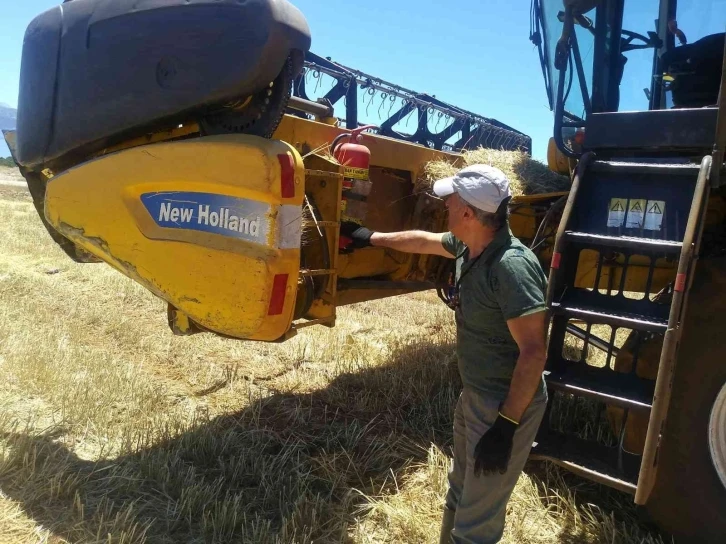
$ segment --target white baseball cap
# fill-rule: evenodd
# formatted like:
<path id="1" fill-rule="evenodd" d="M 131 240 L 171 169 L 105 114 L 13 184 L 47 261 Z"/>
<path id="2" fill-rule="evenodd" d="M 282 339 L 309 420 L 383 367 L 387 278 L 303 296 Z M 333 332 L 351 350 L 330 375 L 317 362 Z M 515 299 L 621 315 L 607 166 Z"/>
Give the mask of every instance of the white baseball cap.
<path id="1" fill-rule="evenodd" d="M 508 180 L 505 174 L 498 168 L 483 164 L 475 164 L 462 169 L 453 176 L 436 181 L 433 186 L 433 191 L 437 196 L 442 197 L 457 193 L 470 205 L 486 212 L 495 213 L 504 200 L 512 196 Z"/>

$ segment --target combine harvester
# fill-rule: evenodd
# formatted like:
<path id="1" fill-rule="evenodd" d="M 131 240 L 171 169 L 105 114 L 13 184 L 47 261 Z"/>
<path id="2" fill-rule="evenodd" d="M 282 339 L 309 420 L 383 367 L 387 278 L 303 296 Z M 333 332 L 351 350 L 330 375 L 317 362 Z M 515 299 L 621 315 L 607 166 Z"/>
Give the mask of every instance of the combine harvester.
<path id="1" fill-rule="evenodd" d="M 334 326 L 337 306 L 445 286 L 452 262 L 438 257 L 406 255 L 381 248 L 350 249 L 340 234 L 341 220 L 358 220 L 375 230 L 445 230 L 445 209 L 421 189 L 423 167 L 432 160 L 461 161 L 460 151 L 479 147 L 530 151 L 531 139 L 510 127 L 309 53 L 310 33 L 303 15 L 285 0 L 234 1 L 230 0 L 75 0 L 41 14 L 28 27 L 23 50 L 17 132 L 5 135 L 48 233 L 75 262 L 106 262 L 168 302 L 168 323 L 176 335 L 206 332 L 239 339 L 283 341 L 309 325 Z M 726 542 L 726 364 L 717 343 L 726 309 L 725 219 L 722 166 L 726 132 L 722 36 L 677 48 L 676 0 L 654 1 L 655 30 L 646 36 L 622 29 L 624 0 L 533 0 L 533 38 L 539 49 L 556 128 L 549 155 L 550 168 L 573 178 L 570 192 L 517 196 L 512 202 L 512 231 L 532 246 L 550 274 L 548 305 L 553 316 L 547 368 L 552 408 L 563 397 L 586 397 L 596 418 L 607 417 L 613 438 L 608 444 L 557 426 L 557 417 L 547 418 L 532 455 L 633 495 L 653 522 L 684 542 Z M 625 55 L 635 48 L 654 50 L 649 111 L 618 113 L 619 88 Z M 359 105 L 381 119 L 371 128 L 359 123 Z M 577 357 L 564 347 L 567 336 L 581 343 Z M 605 365 L 596 366 L 589 356 L 594 350 L 606 353 Z M 616 346 L 617 331 L 626 330 L 628 340 Z M 592 331 L 608 327 L 606 338 Z"/>
<path id="2" fill-rule="evenodd" d="M 437 271 L 433 263 L 379 249 L 347 252 L 338 237 L 343 202 L 347 219 L 365 220 L 373 229 L 390 230 L 413 226 L 443 228 L 444 218 L 441 203 L 413 191 L 426 162 L 449 155 L 441 149 L 488 146 L 529 150 L 531 138 L 503 125 L 310 54 L 310 31 L 302 14 L 287 1 L 154 0 L 141 4 L 131 0 L 69 1 L 38 16 L 27 29 L 22 60 L 17 133 L 6 136 L 29 187 L 39 214 L 52 238 L 76 261 L 105 261 L 169 303 L 169 323 L 177 334 L 207 331 L 235 338 L 271 341 L 288 338 L 302 327 L 314 324 L 334 325 L 336 306 L 433 287 Z M 357 109 L 360 94 L 367 110 L 375 97 L 386 103 L 372 106 L 387 115 L 372 134 L 361 135 Z M 325 77 L 326 94 L 314 102 L 307 96 Z M 344 119 L 335 118 L 335 105 L 345 106 Z M 395 131 L 413 121 L 408 135 Z"/>

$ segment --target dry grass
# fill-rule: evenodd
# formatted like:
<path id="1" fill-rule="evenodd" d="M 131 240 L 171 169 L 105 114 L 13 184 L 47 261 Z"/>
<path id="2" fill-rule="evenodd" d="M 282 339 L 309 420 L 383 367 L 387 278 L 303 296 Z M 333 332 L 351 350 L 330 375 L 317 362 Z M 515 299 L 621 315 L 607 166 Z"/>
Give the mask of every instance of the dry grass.
<path id="1" fill-rule="evenodd" d="M 454 175 L 461 168 L 475 164 L 485 164 L 496 167 L 503 171 L 510 181 L 510 186 L 514 196 L 565 191 L 569 190 L 570 180 L 566 177 L 553 172 L 544 164 L 532 158 L 524 152 L 518 151 L 507 151 L 481 148 L 464 152 L 460 164 L 453 164 L 444 160 L 431 161 L 424 166 L 424 179 L 420 180 L 418 190 L 427 189 L 436 180 Z"/>
<path id="2" fill-rule="evenodd" d="M 312 328 L 281 345 L 236 342 L 208 336 L 175 337 L 167 330 L 163 303 L 105 265 L 74 265 L 54 246 L 40 224 L 26 194 L 0 187 L 0 370 L 0 543 L 307 543 L 436 542 L 450 452 L 453 406 L 460 388 L 453 359 L 454 332 L 449 311 L 429 292 L 343 308 L 336 329 Z M 509 507 L 506 543 L 577 542 L 657 542 L 635 523 L 630 497 L 535 464 L 521 478 Z"/>
<path id="3" fill-rule="evenodd" d="M 0 166 L 0 183 L 25 183 L 24 179 L 17 168 L 12 168 L 4 166 Z"/>

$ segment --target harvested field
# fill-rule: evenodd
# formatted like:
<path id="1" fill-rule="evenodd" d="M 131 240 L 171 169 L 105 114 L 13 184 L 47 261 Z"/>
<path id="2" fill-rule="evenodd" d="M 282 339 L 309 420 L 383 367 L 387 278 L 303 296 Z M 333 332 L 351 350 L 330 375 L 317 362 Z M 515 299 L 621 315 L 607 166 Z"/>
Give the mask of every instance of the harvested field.
<path id="1" fill-rule="evenodd" d="M 0 185 L 0 381 L 5 385 L 0 392 L 0 543 L 64 543 L 412 543 L 438 542 L 438 526 L 450 455 L 452 414 L 459 387 L 453 355 L 454 332 L 450 312 L 429 292 L 342 308 L 337 328 L 310 328 L 285 344 L 244 343 L 207 336 L 173 337 L 166 325 L 165 304 L 104 264 L 74 265 L 47 236 L 25 190 Z M 519 481 L 509 508 L 505 543 L 653 543 L 662 541 L 638 526 L 630 497 L 544 465 L 532 463 Z"/>
<path id="2" fill-rule="evenodd" d="M 11 168 L 3 166 L 0 166 L 0 185 L 8 186 L 23 187 L 27 187 L 26 183 L 24 179 L 17 168 Z"/>

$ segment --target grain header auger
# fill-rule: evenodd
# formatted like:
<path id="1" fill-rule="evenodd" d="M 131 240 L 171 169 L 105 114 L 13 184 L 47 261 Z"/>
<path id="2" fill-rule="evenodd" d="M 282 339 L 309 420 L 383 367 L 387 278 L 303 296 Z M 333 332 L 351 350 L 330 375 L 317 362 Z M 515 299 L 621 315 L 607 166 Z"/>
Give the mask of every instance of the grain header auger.
<path id="1" fill-rule="evenodd" d="M 340 218 L 363 220 L 373 229 L 444 228 L 443 207 L 416 189 L 424 163 L 445 156 L 455 161 L 464 146 L 530 150 L 531 139 L 510 127 L 310 53 L 310 30 L 301 12 L 285 0 L 146 0 L 73 0 L 39 15 L 28 27 L 23 46 L 17 132 L 5 136 L 27 182 L 38 213 L 51 237 L 77 262 L 104 261 L 168 302 L 168 324 L 177 335 L 206 331 L 234 338 L 273 341 L 288 338 L 301 327 L 315 324 L 334 325 L 336 306 L 435 287 L 441 262 L 373 248 L 348 252 L 339 238 Z M 535 197 L 520 202 L 519 233 L 533 237 L 543 211 Z M 375 128 L 362 134 L 358 106 L 379 113 Z"/>

